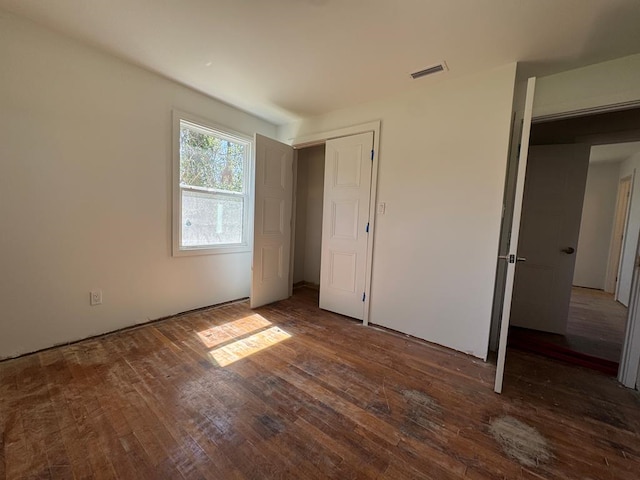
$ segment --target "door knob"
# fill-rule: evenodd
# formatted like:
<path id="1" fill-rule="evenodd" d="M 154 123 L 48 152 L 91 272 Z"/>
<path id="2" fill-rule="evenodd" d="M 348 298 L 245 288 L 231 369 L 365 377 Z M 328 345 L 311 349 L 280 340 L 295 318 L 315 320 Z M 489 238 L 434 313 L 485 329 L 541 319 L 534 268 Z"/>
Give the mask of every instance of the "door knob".
<path id="1" fill-rule="evenodd" d="M 572 247 L 568 247 L 561 250 L 561 251 L 565 253 L 570 255 L 574 253 L 575 251 L 576 250 Z"/>

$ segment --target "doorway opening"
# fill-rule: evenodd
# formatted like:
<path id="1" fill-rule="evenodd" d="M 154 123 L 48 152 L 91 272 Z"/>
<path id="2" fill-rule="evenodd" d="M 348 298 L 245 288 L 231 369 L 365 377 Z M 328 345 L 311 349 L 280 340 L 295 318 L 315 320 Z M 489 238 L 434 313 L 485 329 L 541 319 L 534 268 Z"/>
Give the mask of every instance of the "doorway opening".
<path id="1" fill-rule="evenodd" d="M 320 282 L 324 188 L 325 156 L 326 147 L 324 143 L 318 145 L 297 149 L 296 169 L 296 179 L 294 191 L 295 229 L 293 263 L 292 269 L 293 273 L 292 280 L 293 288 L 308 288 L 319 291 Z"/>
<path id="2" fill-rule="evenodd" d="M 293 284 L 319 286 L 319 308 L 360 320 L 367 326 L 369 313 L 375 209 L 370 206 L 375 205 L 378 157 L 375 153 L 379 142 L 380 121 L 354 126 L 292 139 L 290 145 L 256 134 L 256 154 L 254 240 L 250 305 L 255 308 L 284 299 L 293 294 Z M 298 177 L 299 186 L 295 187 L 294 177 Z"/>
<path id="3" fill-rule="evenodd" d="M 301 279 L 309 285 L 319 285 L 319 304 L 320 308 L 364 321 L 365 311 L 367 268 L 367 255 L 369 247 L 369 221 L 371 213 L 371 187 L 373 163 L 373 131 L 356 134 L 327 140 L 325 144 L 298 150 L 297 159 L 299 184 L 295 191 L 296 209 L 295 213 L 296 227 L 294 243 L 293 267 L 294 281 Z M 299 249 L 297 257 L 295 253 L 296 242 Z"/>
<path id="4" fill-rule="evenodd" d="M 640 108 L 532 124 L 518 247 L 518 254 L 527 260 L 516 267 L 508 346 L 598 370 L 613 376 L 617 375 L 625 337 L 640 223 L 640 191 L 634 196 L 635 171 L 640 168 Z M 562 153 L 562 148 L 574 149 L 581 144 L 586 147 L 580 157 L 569 160 L 569 151 Z M 580 200 L 572 207 L 566 206 L 576 199 Z M 570 161 L 574 163 L 570 171 L 567 165 Z"/>

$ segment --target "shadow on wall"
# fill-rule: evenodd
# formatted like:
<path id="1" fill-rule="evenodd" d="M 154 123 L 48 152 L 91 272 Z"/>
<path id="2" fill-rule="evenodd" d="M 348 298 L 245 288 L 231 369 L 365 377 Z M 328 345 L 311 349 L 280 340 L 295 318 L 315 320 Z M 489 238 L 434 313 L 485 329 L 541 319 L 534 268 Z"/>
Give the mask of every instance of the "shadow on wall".
<path id="1" fill-rule="evenodd" d="M 533 76 L 539 77 L 553 74 L 570 69 L 584 66 L 584 52 L 597 52 L 589 57 L 589 64 L 594 64 L 621 57 L 637 54 L 640 47 L 640 31 L 637 27 L 640 23 L 640 11 L 637 7 L 616 5 L 611 7 L 605 14 L 599 15 L 593 24 L 591 33 L 585 40 L 581 49 L 573 59 L 549 60 L 540 60 L 519 62 L 518 71 L 518 77 L 524 79 Z M 618 25 L 617 29 L 612 32 L 611 25 Z"/>

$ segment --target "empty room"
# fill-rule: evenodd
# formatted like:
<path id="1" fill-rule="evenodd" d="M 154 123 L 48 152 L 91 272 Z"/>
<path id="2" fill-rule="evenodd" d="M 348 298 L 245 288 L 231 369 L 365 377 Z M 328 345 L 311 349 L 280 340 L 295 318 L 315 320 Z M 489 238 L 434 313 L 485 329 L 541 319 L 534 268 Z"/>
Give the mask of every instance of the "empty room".
<path id="1" fill-rule="evenodd" d="M 638 170 L 640 131 L 640 7 L 636 0 L 431 0 L 427 1 L 249 0 L 0 0 L 0 479 L 635 479 L 640 471 L 640 174 Z M 585 317 L 606 299 L 606 314 Z M 575 339 L 589 331 L 593 342 Z"/>

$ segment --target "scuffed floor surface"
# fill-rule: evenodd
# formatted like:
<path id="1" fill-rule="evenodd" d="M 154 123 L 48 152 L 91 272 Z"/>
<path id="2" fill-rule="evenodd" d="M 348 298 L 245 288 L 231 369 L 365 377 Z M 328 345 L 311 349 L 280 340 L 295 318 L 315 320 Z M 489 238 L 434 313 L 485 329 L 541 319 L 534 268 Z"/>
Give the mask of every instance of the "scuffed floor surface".
<path id="1" fill-rule="evenodd" d="M 462 479 L 640 479 L 640 402 L 638 393 L 622 388 L 610 377 L 514 351 L 508 353 L 504 394 L 498 397 L 492 390 L 495 367 L 459 353 L 377 329 L 363 327 L 356 322 L 318 309 L 316 293 L 303 288 L 292 299 L 251 312 L 245 302 L 191 313 L 142 327 L 0 363 L 0 478 L 223 479 Z"/>

